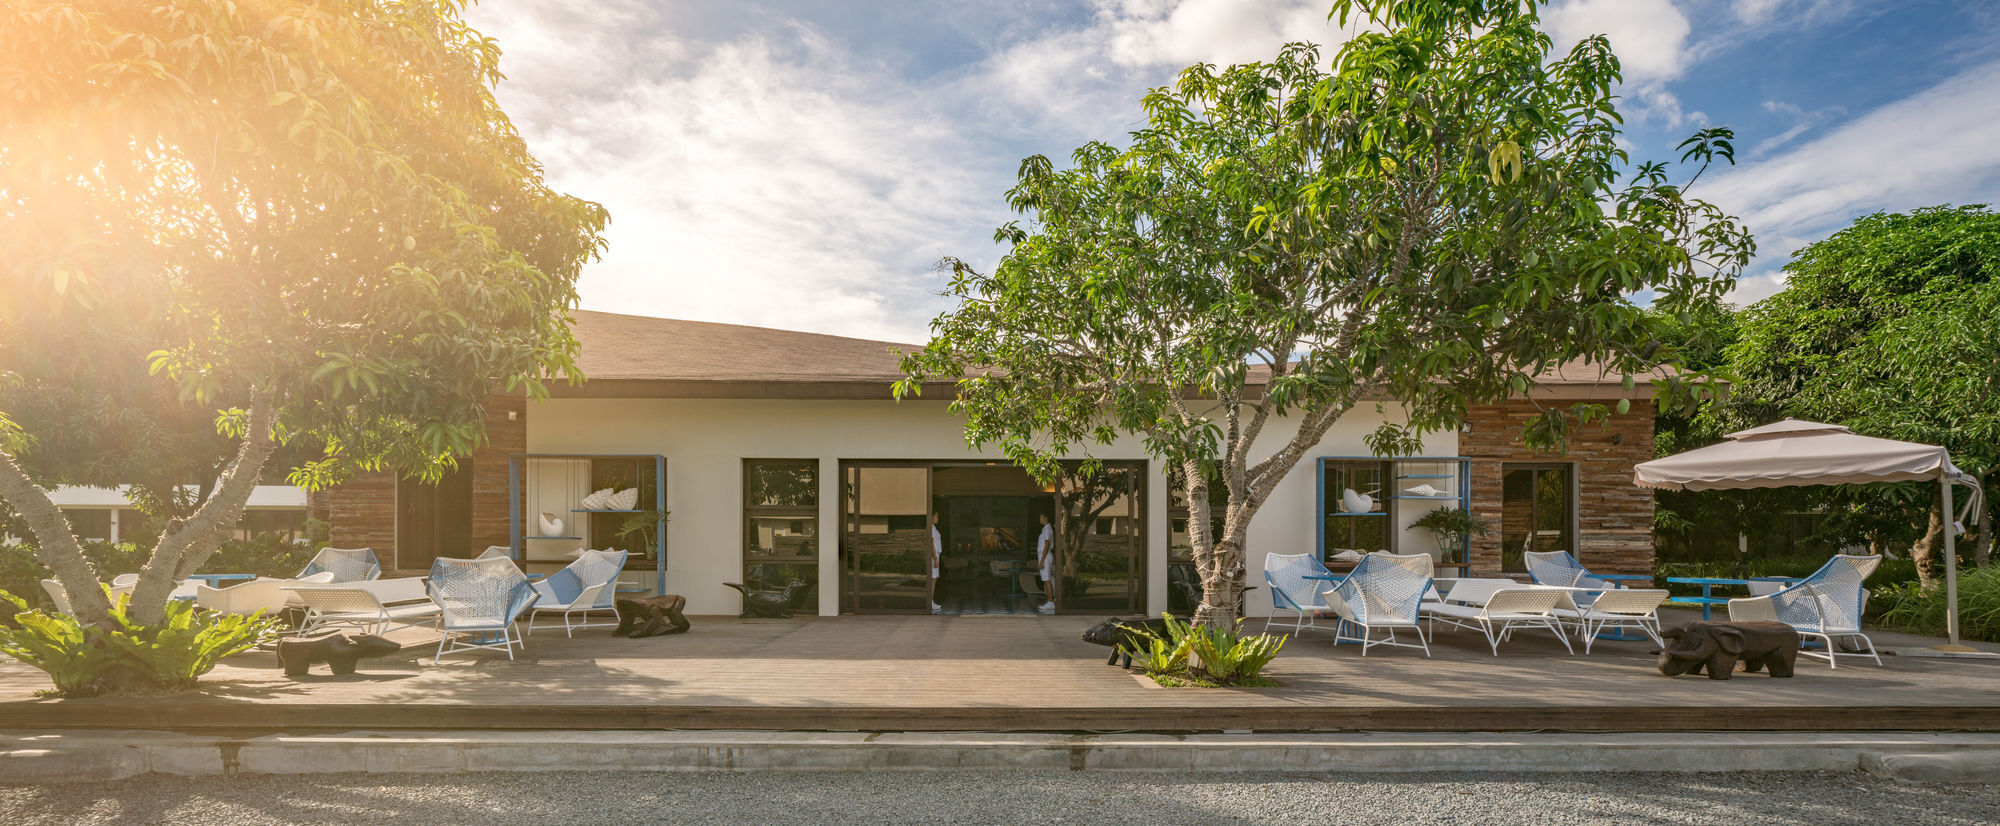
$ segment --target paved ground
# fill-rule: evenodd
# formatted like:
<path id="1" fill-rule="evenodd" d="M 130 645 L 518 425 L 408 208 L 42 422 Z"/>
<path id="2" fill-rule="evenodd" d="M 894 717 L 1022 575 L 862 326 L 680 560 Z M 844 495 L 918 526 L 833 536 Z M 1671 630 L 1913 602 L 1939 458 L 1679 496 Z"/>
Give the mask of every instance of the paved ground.
<path id="1" fill-rule="evenodd" d="M 1522 823 L 1988 824 L 2000 821 L 2000 787 L 1904 785 L 1851 773 L 1518 775 L 1398 775 L 899 772 L 895 773 L 599 774 L 478 774 L 396 778 L 379 775 L 188 778 L 150 776 L 109 784 L 0 787 L 0 806 L 9 825 L 194 822 L 242 824 L 315 823 L 598 823 L 915 824 L 1279 824 L 1392 822 L 1414 824 Z"/>

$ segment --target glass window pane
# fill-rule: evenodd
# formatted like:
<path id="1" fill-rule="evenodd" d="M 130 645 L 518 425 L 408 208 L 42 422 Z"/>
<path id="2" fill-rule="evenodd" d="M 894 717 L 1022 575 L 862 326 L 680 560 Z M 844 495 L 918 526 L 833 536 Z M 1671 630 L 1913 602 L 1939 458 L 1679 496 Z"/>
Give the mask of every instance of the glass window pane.
<path id="1" fill-rule="evenodd" d="M 796 581 L 802 586 L 794 590 L 791 605 L 795 611 L 810 613 L 817 602 L 820 539 L 817 506 L 818 496 L 817 463 L 809 460 L 755 461 L 745 462 L 744 479 L 745 524 L 744 583 L 753 590 L 783 590 Z"/>

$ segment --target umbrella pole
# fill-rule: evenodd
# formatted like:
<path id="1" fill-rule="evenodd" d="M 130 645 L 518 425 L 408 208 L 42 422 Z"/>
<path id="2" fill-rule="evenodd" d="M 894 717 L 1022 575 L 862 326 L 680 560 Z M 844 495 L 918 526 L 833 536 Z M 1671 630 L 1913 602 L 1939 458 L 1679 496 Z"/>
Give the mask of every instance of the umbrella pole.
<path id="1" fill-rule="evenodd" d="M 1942 518 L 1944 534 L 1944 554 L 1946 566 L 1947 615 L 1948 645 L 1959 646 L 1959 624 L 1956 583 L 1956 547 L 1952 481 L 1949 476 L 1941 473 L 1940 482 L 1942 489 Z"/>

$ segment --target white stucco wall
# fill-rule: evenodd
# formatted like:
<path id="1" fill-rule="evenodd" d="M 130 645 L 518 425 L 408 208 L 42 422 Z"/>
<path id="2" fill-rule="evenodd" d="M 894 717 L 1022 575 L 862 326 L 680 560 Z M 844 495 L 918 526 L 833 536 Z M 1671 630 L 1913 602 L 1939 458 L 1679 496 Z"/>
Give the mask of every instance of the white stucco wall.
<path id="1" fill-rule="evenodd" d="M 838 471 L 840 460 L 996 460 L 998 451 L 973 452 L 965 445 L 961 420 L 947 412 L 944 401 L 555 399 L 529 405 L 526 448 L 532 453 L 661 454 L 668 458 L 669 557 L 668 588 L 687 597 L 689 614 L 734 614 L 740 610 L 740 596 L 719 583 L 741 579 L 744 541 L 743 459 L 817 459 L 820 465 L 820 614 L 838 614 L 840 577 L 835 549 L 840 525 Z M 1279 486 L 1252 524 L 1249 543 L 1249 582 L 1260 586 L 1264 554 L 1311 552 L 1315 541 L 1315 491 L 1312 456 L 1368 456 L 1363 437 L 1384 420 L 1369 407 L 1342 420 Z M 1161 464 L 1151 460 L 1145 511 L 1149 610 L 1156 613 L 1166 608 L 1167 484 Z M 1092 450 L 1101 459 L 1148 459 L 1135 439 Z M 1269 425 L 1258 446 L 1265 454 L 1284 444 L 1296 427 L 1282 419 Z M 1456 455 L 1457 434 L 1443 433 L 1428 438 L 1425 455 Z M 1261 587 L 1250 595 L 1247 612 L 1255 617 L 1270 614 L 1271 595 Z M 1420 531 L 1410 531 L 1401 540 L 1401 551 L 1429 550 L 1433 543 Z M 1401 522 L 1422 514 L 1405 510 Z"/>

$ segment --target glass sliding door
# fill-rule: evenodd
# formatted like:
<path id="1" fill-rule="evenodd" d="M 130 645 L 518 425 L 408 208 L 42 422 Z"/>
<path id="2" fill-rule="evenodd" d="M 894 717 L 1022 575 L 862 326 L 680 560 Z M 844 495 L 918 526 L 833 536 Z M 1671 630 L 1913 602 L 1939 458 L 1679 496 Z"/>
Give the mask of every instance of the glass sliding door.
<path id="1" fill-rule="evenodd" d="M 791 608 L 808 612 L 816 605 L 819 568 L 818 505 L 818 462 L 813 460 L 746 460 L 744 464 L 745 498 L 745 543 L 743 563 L 745 584 L 754 590 L 783 590 L 796 580 L 804 585 L 793 592 Z"/>
<path id="2" fill-rule="evenodd" d="M 1122 613 L 1145 610 L 1145 560 L 1143 534 L 1144 463 L 1108 462 L 1094 472 L 1084 472 L 1081 463 L 1065 462 L 1066 474 L 1057 487 L 1058 502 L 1056 531 L 1060 550 L 1059 609 L 1068 612 L 1101 612 Z"/>
<path id="3" fill-rule="evenodd" d="M 1573 523 L 1575 494 L 1573 466 L 1559 463 L 1527 464 L 1503 464 L 1501 536 L 1503 572 L 1525 572 L 1523 551 L 1576 551 Z"/>
<path id="4" fill-rule="evenodd" d="M 842 463 L 843 506 L 842 565 L 847 580 L 843 595 L 843 610 L 854 612 L 928 612 L 931 537 L 929 518 L 931 510 L 930 467 Z"/>

